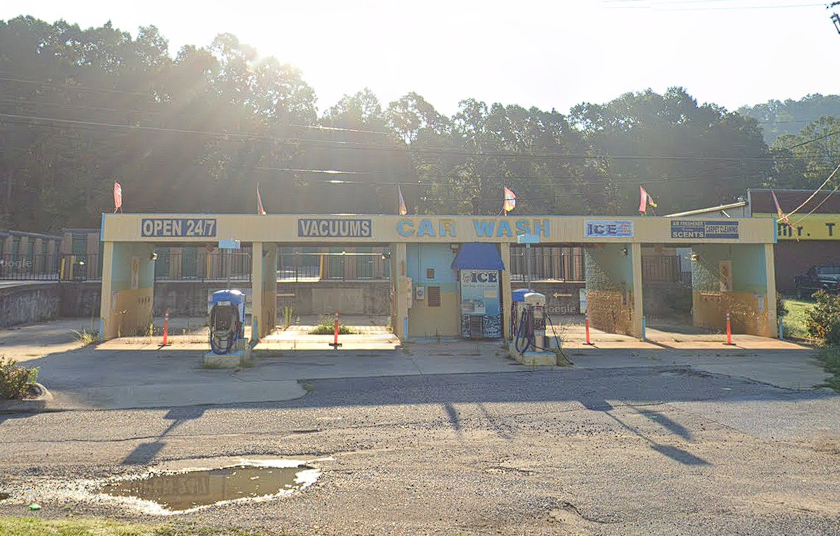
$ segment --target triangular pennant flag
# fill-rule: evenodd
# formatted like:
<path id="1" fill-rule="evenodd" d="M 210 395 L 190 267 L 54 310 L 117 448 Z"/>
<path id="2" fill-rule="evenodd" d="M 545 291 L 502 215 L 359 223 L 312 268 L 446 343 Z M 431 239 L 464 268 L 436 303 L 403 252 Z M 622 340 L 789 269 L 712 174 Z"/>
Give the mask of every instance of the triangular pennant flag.
<path id="1" fill-rule="evenodd" d="M 259 189 L 259 185 L 257 185 L 257 213 L 260 215 L 266 215 L 266 212 L 263 206 Z"/>
<path id="2" fill-rule="evenodd" d="M 788 216 L 784 214 L 781 208 L 775 192 L 771 188 L 771 195 L 773 199 L 778 216 L 778 220 L 790 226 L 791 226 Z"/>
<path id="3" fill-rule="evenodd" d="M 407 215 L 407 210 L 406 206 L 401 190 L 400 186 L 398 185 L 399 207 L 399 214 L 403 216 Z"/>
<path id="4" fill-rule="evenodd" d="M 115 182 L 113 191 L 115 208 L 114 213 L 121 211 L 122 205 L 122 192 L 121 185 L 117 182 Z"/>
<path id="5" fill-rule="evenodd" d="M 506 214 L 514 209 L 516 205 L 516 195 L 511 190 L 504 186 L 504 193 L 503 210 Z"/>
<path id="6" fill-rule="evenodd" d="M 656 208 L 658 205 L 654 202 L 652 198 L 644 188 L 640 185 L 640 199 L 639 212 L 646 215 L 648 205 L 653 208 Z"/>

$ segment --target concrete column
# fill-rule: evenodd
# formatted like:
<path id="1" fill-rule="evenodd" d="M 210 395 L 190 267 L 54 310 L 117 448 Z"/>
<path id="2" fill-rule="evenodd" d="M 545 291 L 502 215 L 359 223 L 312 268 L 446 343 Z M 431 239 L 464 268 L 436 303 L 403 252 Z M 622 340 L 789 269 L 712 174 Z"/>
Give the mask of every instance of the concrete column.
<path id="1" fill-rule="evenodd" d="M 260 337 L 268 336 L 277 324 L 277 279 L 276 274 L 278 259 L 278 246 L 272 242 L 268 244 L 263 244 L 263 274 L 264 274 L 262 291 L 263 295 L 263 308 L 262 315 L 263 321 L 260 327 Z"/>
<path id="2" fill-rule="evenodd" d="M 631 252 L 632 272 L 633 282 L 632 286 L 633 306 L 632 329 L 632 335 L 638 338 L 642 338 L 642 321 L 644 313 L 643 306 L 643 293 L 642 270 L 641 244 L 635 243 L 628 246 Z"/>
<path id="3" fill-rule="evenodd" d="M 45 259 L 43 255 L 43 238 L 38 237 L 33 239 L 33 256 L 31 260 L 33 264 L 33 269 L 35 272 L 42 273 L 44 272 L 45 263 Z"/>
<path id="4" fill-rule="evenodd" d="M 772 332 L 773 328 L 778 326 L 777 309 L 777 302 L 778 298 L 776 288 L 774 250 L 775 252 L 774 244 L 764 244 L 765 267 L 766 279 L 767 312 L 768 322 L 771 331 L 767 336 L 773 337 Z"/>
<path id="5" fill-rule="evenodd" d="M 60 252 L 62 255 L 66 255 L 72 253 L 72 247 L 73 237 L 72 233 L 68 232 L 63 232 L 63 238 L 61 243 Z"/>
<path id="6" fill-rule="evenodd" d="M 506 269 L 502 271 L 501 280 L 501 294 L 502 326 L 504 339 L 509 339 L 511 335 L 510 331 L 512 294 L 511 286 L 510 243 L 500 243 L 500 255 Z"/>
<path id="7" fill-rule="evenodd" d="M 392 281 L 394 282 L 395 318 L 393 327 L 395 335 L 402 340 L 408 337 L 408 307 L 406 257 L 406 243 L 396 243 L 391 246 L 393 264 L 392 265 Z"/>
<path id="8" fill-rule="evenodd" d="M 251 284 L 252 294 L 251 314 L 252 316 L 251 323 L 252 329 L 256 321 L 257 328 L 257 332 L 252 334 L 252 340 L 258 340 L 264 331 L 263 322 L 263 308 L 264 300 L 263 291 L 264 283 L 263 242 L 254 242 L 252 245 L 252 265 Z"/>
<path id="9" fill-rule="evenodd" d="M 116 319 L 112 313 L 112 290 L 113 268 L 114 246 L 113 242 L 108 241 L 104 242 L 103 251 L 101 282 L 100 311 L 99 334 L 100 342 L 113 338 L 116 331 L 115 323 Z"/>

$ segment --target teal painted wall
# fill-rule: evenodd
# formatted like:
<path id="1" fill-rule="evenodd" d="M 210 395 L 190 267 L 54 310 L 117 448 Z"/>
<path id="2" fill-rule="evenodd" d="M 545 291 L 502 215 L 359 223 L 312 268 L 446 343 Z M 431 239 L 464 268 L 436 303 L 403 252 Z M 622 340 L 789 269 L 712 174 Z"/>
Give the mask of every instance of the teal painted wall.
<path id="1" fill-rule="evenodd" d="M 641 246 L 637 244 L 616 244 L 610 243 L 601 248 L 584 248 L 586 271 L 586 288 L 596 290 L 633 290 L 632 248 Z M 625 247 L 627 248 L 627 256 L 622 252 Z"/>
<path id="2" fill-rule="evenodd" d="M 451 265 L 457 254 L 451 250 L 448 244 L 408 244 L 406 248 L 407 262 L 407 276 L 411 278 L 414 286 L 441 286 L 441 292 L 457 292 L 457 276 Z M 435 272 L 435 279 L 427 279 L 427 268 L 433 268 Z"/>
<path id="3" fill-rule="evenodd" d="M 154 245 L 141 243 L 124 243 L 114 243 L 112 292 L 131 290 L 131 270 L 132 258 L 136 256 L 140 259 L 139 272 L 139 289 L 152 289 L 154 284 L 154 275 L 155 263 L 149 260 L 154 250 Z"/>
<path id="4" fill-rule="evenodd" d="M 692 262 L 692 285 L 694 290 L 708 292 L 720 292 L 720 260 L 732 260 L 732 291 L 765 294 L 767 290 L 766 269 L 764 246 L 760 244 L 740 244 L 736 245 L 714 244 L 692 246 L 692 251 L 696 256 L 696 261 Z"/>

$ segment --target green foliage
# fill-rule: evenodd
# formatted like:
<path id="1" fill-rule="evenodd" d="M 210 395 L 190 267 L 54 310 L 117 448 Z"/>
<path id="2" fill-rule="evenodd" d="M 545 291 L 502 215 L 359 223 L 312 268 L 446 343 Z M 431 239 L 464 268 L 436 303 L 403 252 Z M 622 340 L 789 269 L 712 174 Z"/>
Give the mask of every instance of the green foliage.
<path id="1" fill-rule="evenodd" d="M 826 372 L 831 373 L 833 376 L 826 381 L 826 385 L 835 390 L 840 392 L 840 348 L 836 347 L 827 347 L 820 350 L 819 358 L 823 365 Z"/>
<path id="2" fill-rule="evenodd" d="M 38 373 L 38 368 L 26 369 L 25 367 L 19 366 L 15 360 L 8 360 L 0 356 L 0 399 L 21 399 L 26 395 L 30 386 L 36 382 Z"/>
<path id="3" fill-rule="evenodd" d="M 814 189 L 821 185 L 837 165 L 837 156 L 840 152 L 840 136 L 835 135 L 840 129 L 840 117 L 822 117 L 809 123 L 797 133 L 780 136 L 773 142 L 772 151 L 777 160 L 769 181 L 771 186 L 782 188 L 795 188 Z"/>
<path id="4" fill-rule="evenodd" d="M 335 331 L 335 324 L 334 317 L 326 315 L 321 318 L 319 325 L 313 330 L 309 332 L 309 334 L 316 335 L 332 335 Z M 342 335 L 354 334 L 355 332 L 341 323 L 339 323 L 339 334 Z"/>
<path id="5" fill-rule="evenodd" d="M 813 338 L 829 346 L 836 346 L 840 345 L 840 296 L 827 293 L 821 290 L 814 294 L 816 302 L 813 308 L 806 313 L 806 322 L 808 334 Z"/>
<path id="6" fill-rule="evenodd" d="M 826 116 L 840 117 L 840 95 L 829 95 L 814 94 L 806 96 L 799 100 L 788 99 L 783 102 L 778 100 L 771 100 L 765 103 L 739 108 L 738 113 L 755 119 L 762 124 L 765 138 L 768 145 L 773 143 L 776 138 L 788 134 L 796 134 L 803 125 Z"/>
<path id="7" fill-rule="evenodd" d="M 269 213 L 393 213 L 396 209 L 396 188 L 381 177 L 401 182 L 410 213 L 498 214 L 504 185 L 517 192 L 516 214 L 579 213 L 634 214 L 638 203 L 638 185 L 652 182 L 648 189 L 664 212 L 708 206 L 733 199 L 774 171 L 757 121 L 710 104 L 699 105 L 683 88 L 670 88 L 663 96 L 650 90 L 626 94 L 605 104 L 581 103 L 568 113 L 465 99 L 451 118 L 440 114 L 421 95 L 411 92 L 384 107 L 369 88 L 344 97 L 318 118 L 315 93 L 296 68 L 260 54 L 232 34 L 220 34 L 206 49 L 186 45 L 172 58 L 167 41 L 154 26 L 141 28 L 135 37 L 108 24 L 86 29 L 61 21 L 51 24 L 27 16 L 0 22 L 0 71 L 17 73 L 0 82 L 0 113 L 29 115 L 50 120 L 0 121 L 0 168 L 14 169 L 14 181 L 0 195 L 8 213 L 0 215 L 3 225 L 35 231 L 55 231 L 59 226 L 86 227 L 98 225 L 101 213 L 110 210 L 112 181 L 119 176 L 128 212 L 254 212 L 257 182 Z M 276 174 L 272 169 L 339 170 L 359 173 L 351 185 L 333 184 L 312 173 Z M 800 172 L 792 163 L 780 173 L 790 176 Z M 336 151 L 337 147 L 361 147 L 365 150 Z M 645 158 L 609 158 L 618 155 L 639 155 Z M 737 172 L 727 158 L 738 159 Z"/>
<path id="8" fill-rule="evenodd" d="M 786 301 L 781 295 L 777 295 L 776 312 L 778 318 L 782 318 L 787 315 L 789 311 L 786 305 Z"/>

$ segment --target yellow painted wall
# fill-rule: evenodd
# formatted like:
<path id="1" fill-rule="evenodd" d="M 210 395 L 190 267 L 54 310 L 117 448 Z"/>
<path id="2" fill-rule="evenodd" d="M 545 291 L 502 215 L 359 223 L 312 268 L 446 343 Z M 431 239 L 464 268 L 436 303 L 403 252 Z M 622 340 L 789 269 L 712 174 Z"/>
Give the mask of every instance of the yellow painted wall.
<path id="1" fill-rule="evenodd" d="M 782 222 L 777 222 L 778 236 L 779 241 L 824 240 L 840 240 L 840 214 L 818 214 L 802 215 L 796 214 L 790 217 L 791 222 L 790 226 Z M 777 214 L 761 213 L 755 213 L 755 218 L 776 218 Z"/>
<path id="2" fill-rule="evenodd" d="M 775 327 L 770 318 L 769 296 L 765 294 L 757 295 L 753 293 L 733 292 L 729 293 L 693 291 L 693 318 L 695 326 L 725 332 L 726 326 L 726 311 L 730 312 L 730 321 L 733 334 L 747 334 L 768 337 L 772 337 L 775 333 Z"/>
<path id="3" fill-rule="evenodd" d="M 441 305 L 437 307 L 428 307 L 428 298 L 424 300 L 414 300 L 412 307 L 408 312 L 409 337 L 460 337 L 460 325 L 459 302 L 457 292 L 441 292 Z"/>
<path id="4" fill-rule="evenodd" d="M 587 300 L 590 325 L 594 328 L 610 333 L 615 333 L 629 335 L 636 335 L 633 330 L 633 309 L 634 297 L 632 291 L 596 290 L 587 290 Z"/>
<path id="5" fill-rule="evenodd" d="M 142 289 L 138 290 L 126 290 L 118 291 L 112 295 L 110 313 L 113 319 L 113 337 L 143 335 L 148 334 L 149 327 L 153 319 L 152 313 L 153 301 L 153 289 Z"/>

